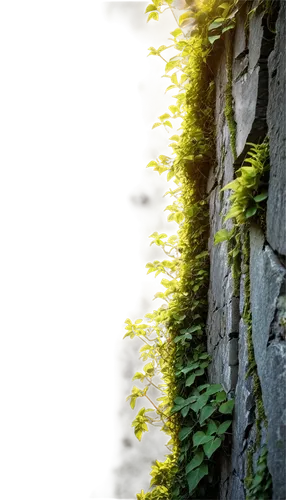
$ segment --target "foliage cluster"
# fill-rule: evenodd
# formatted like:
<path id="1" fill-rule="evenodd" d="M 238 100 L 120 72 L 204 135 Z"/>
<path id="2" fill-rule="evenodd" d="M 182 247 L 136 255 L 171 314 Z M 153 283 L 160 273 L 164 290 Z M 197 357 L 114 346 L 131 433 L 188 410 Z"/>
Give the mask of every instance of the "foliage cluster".
<path id="1" fill-rule="evenodd" d="M 179 54 L 168 61 L 161 54 L 170 47 L 149 48 L 149 55 L 157 55 L 166 63 L 164 75 L 172 81 L 167 90 L 177 87 L 176 104 L 169 107 L 170 113 L 162 114 L 153 127 L 164 126 L 168 131 L 172 126 L 171 119 L 181 118 L 181 135 L 174 135 L 170 138 L 173 157 L 162 155 L 147 165 L 160 174 L 166 171 L 168 180 L 172 178 L 177 187 L 168 191 L 175 201 L 165 209 L 170 212 L 168 219 L 178 222 L 178 234 L 169 237 L 165 234 L 153 233 L 151 243 L 161 247 L 165 255 L 165 260 L 147 263 L 148 273 L 165 274 L 161 282 L 166 290 L 155 295 L 165 302 L 158 309 L 133 323 L 130 319 L 126 320 L 126 337 L 139 338 L 143 344 L 140 350 L 140 357 L 146 363 L 142 371 L 135 374 L 133 378 L 144 386 L 134 386 L 128 398 L 133 409 L 138 398 L 145 398 L 151 407 L 141 408 L 133 422 L 134 431 L 139 441 L 149 425 L 160 426 L 170 439 L 167 445 L 169 452 L 164 462 L 155 462 L 151 472 L 151 491 L 138 493 L 137 500 L 186 500 L 190 498 L 210 498 L 215 496 L 216 477 L 214 454 L 222 445 L 231 424 L 230 418 L 234 403 L 227 395 L 220 384 L 208 383 L 207 369 L 211 359 L 206 351 L 206 324 L 209 265 L 207 246 L 209 223 L 206 188 L 207 173 L 215 160 L 214 149 L 214 87 L 213 78 L 207 63 L 214 42 L 226 31 L 233 28 L 236 1 L 201 0 L 197 5 L 197 9 L 188 11 L 195 24 L 190 38 L 184 38 L 180 27 L 171 32 L 172 46 Z M 164 4 L 170 7 L 171 1 L 154 0 L 147 8 L 148 18 L 157 20 Z M 151 387 L 158 392 L 158 397 L 154 400 L 149 396 Z M 181 25 L 186 17 L 180 20 Z"/>
<path id="2" fill-rule="evenodd" d="M 247 500 L 258 498 L 266 499 L 271 497 L 272 479 L 267 467 L 267 449 L 265 445 L 261 448 L 256 471 L 254 474 L 253 460 L 254 455 L 261 443 L 261 432 L 263 423 L 267 428 L 267 420 L 263 404 L 260 380 L 258 375 L 252 338 L 252 321 L 250 295 L 250 256 L 249 221 L 255 216 L 264 214 L 265 206 L 261 205 L 267 198 L 267 192 L 265 188 L 267 184 L 267 177 L 270 166 L 269 161 L 269 143 L 267 139 L 261 144 L 250 144 L 251 148 L 245 161 L 251 166 L 243 165 L 236 173 L 236 179 L 225 186 L 223 190 L 231 189 L 234 193 L 230 196 L 231 206 L 224 220 L 233 219 L 234 227 L 230 232 L 225 229 L 220 230 L 215 236 L 215 244 L 228 240 L 232 263 L 233 277 L 236 289 L 239 285 L 241 270 L 241 264 L 243 265 L 244 283 L 244 302 L 243 319 L 247 327 L 248 370 L 246 376 L 253 378 L 253 386 L 256 408 L 256 441 L 247 454 L 247 475 L 245 479 L 245 485 L 247 489 Z"/>
<path id="3" fill-rule="evenodd" d="M 229 190 L 234 191 L 230 197 L 231 207 L 224 220 L 233 219 L 236 225 L 242 225 L 249 219 L 255 215 L 265 211 L 265 207 L 260 203 L 266 200 L 268 195 L 266 188 L 268 183 L 266 177 L 270 167 L 269 160 L 269 144 L 267 139 L 261 144 L 249 144 L 251 148 L 244 163 L 250 164 L 250 166 L 245 164 L 237 170 L 235 179 L 223 187 L 222 191 Z M 228 240 L 232 237 L 232 233 L 223 228 L 215 234 L 215 244 Z"/>
<path id="4" fill-rule="evenodd" d="M 208 69 L 207 60 L 214 42 L 225 32 L 233 28 L 236 2 L 220 4 L 218 0 L 201 0 L 199 10 L 195 12 L 184 12 L 178 21 L 178 27 L 171 32 L 171 44 L 146 48 L 146 54 L 149 59 L 158 59 L 162 64 L 161 78 L 167 82 L 166 92 L 172 93 L 172 104 L 151 126 L 163 130 L 168 135 L 170 155 L 161 155 L 144 166 L 166 177 L 169 187 L 165 194 L 170 200 L 166 208 L 167 221 L 178 226 L 172 234 L 155 232 L 150 235 L 150 243 L 161 247 L 167 258 L 147 263 L 144 267 L 145 274 L 153 279 L 159 289 L 154 298 L 160 299 L 160 305 L 142 318 L 134 321 L 126 317 L 122 325 L 122 338 L 138 338 L 143 342 L 139 352 L 140 360 L 145 363 L 142 369 L 134 374 L 132 381 L 143 385 L 133 385 L 131 393 L 126 399 L 134 410 L 138 398 L 144 398 L 149 404 L 139 410 L 132 423 L 136 438 L 140 441 L 151 426 L 157 427 L 168 439 L 166 445 L 169 452 L 162 461 L 157 460 L 151 467 L 149 490 L 136 493 L 136 500 L 186 500 L 190 498 L 202 498 L 211 492 L 212 485 L 215 481 L 215 462 L 212 455 L 221 446 L 231 424 L 230 417 L 234 403 L 227 395 L 220 384 L 209 384 L 207 380 L 207 368 L 211 360 L 206 351 L 205 323 L 207 306 L 208 272 L 209 265 L 207 248 L 208 226 L 208 217 L 205 187 L 206 174 L 214 158 L 213 121 L 213 96 L 214 84 Z M 243 166 L 237 173 L 237 179 L 223 189 L 233 189 L 232 206 L 226 219 L 231 218 L 237 222 L 230 233 L 224 229 L 216 235 L 216 243 L 225 240 L 232 242 L 232 258 L 234 262 L 240 252 L 237 248 L 240 237 L 238 226 L 261 209 L 260 203 L 267 196 L 258 189 L 267 163 L 265 146 L 252 145 L 254 149 L 250 152 L 249 167 Z M 158 21 L 163 10 L 171 6 L 171 0 L 154 0 L 146 7 L 147 21 Z M 196 22 L 191 38 L 185 40 L 181 27 L 192 16 Z M 148 393 L 150 386 L 157 389 L 158 396 L 153 402 Z"/>
<path id="5" fill-rule="evenodd" d="M 253 465 L 253 451 L 250 452 L 248 458 L 248 474 L 246 478 L 245 483 L 247 490 L 247 500 L 254 500 L 258 499 L 265 500 L 269 500 L 272 496 L 272 479 L 268 469 L 267 462 L 267 456 L 268 452 L 265 444 L 261 449 L 260 455 L 257 461 L 257 466 L 256 471 L 254 474 Z"/>

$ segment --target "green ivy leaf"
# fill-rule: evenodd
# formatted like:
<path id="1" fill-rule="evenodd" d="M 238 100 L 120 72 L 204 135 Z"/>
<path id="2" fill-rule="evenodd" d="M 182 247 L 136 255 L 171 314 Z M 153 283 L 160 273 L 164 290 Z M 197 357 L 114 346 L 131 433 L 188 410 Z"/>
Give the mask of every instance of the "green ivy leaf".
<path id="1" fill-rule="evenodd" d="M 229 428 L 232 423 L 232 421 L 230 420 L 228 420 L 226 421 L 221 424 L 220 425 L 217 430 L 217 434 L 220 435 L 224 434 L 228 428 Z"/>
<path id="2" fill-rule="evenodd" d="M 220 21 L 217 20 L 213 22 L 209 25 L 208 30 L 211 31 L 218 28 L 222 26 L 224 20 Z"/>
<path id="3" fill-rule="evenodd" d="M 227 396 L 226 395 L 225 391 L 220 391 L 222 392 L 217 393 L 216 398 L 216 402 L 219 403 L 225 401 Z"/>
<path id="4" fill-rule="evenodd" d="M 199 358 L 202 359 L 209 359 L 209 357 L 210 357 L 208 353 L 204 353 L 200 355 Z"/>
<path id="5" fill-rule="evenodd" d="M 197 400 L 196 396 L 191 396 L 191 397 L 186 399 L 178 397 L 174 400 L 175 406 L 172 408 L 171 413 L 173 413 L 181 410 L 185 407 L 188 407 L 189 409 L 189 405 L 195 401 Z"/>
<path id="6" fill-rule="evenodd" d="M 187 334 L 179 336 L 174 339 L 174 343 L 182 342 L 183 344 L 186 340 L 190 340 L 192 339 L 192 335 L 187 333 Z"/>
<path id="7" fill-rule="evenodd" d="M 184 398 L 180 397 L 176 397 L 174 400 L 174 403 L 177 405 L 185 405 L 186 400 Z"/>
<path id="8" fill-rule="evenodd" d="M 205 394 L 210 395 L 212 395 L 221 391 L 222 391 L 222 385 L 220 384 L 211 384 L 207 390 L 206 390 Z"/>
<path id="9" fill-rule="evenodd" d="M 192 432 L 192 428 L 190 427 L 183 427 L 180 431 L 178 435 L 180 441 L 182 441 L 188 437 L 191 433 Z"/>
<path id="10" fill-rule="evenodd" d="M 209 442 L 214 439 L 212 438 L 214 437 L 206 435 L 203 431 L 198 431 L 194 434 L 193 438 L 193 442 L 194 446 L 199 446 Z"/>
<path id="11" fill-rule="evenodd" d="M 230 400 L 222 404 L 219 408 L 219 412 L 223 414 L 231 414 L 233 410 L 234 404 L 234 400 Z"/>
<path id="12" fill-rule="evenodd" d="M 187 479 L 189 488 L 189 493 L 191 493 L 197 486 L 202 478 L 208 474 L 208 468 L 207 464 L 201 464 L 199 467 L 192 471 L 187 475 Z"/>
<path id="13" fill-rule="evenodd" d="M 248 218 L 249 218 L 255 215 L 257 211 L 257 206 L 253 206 L 253 207 L 248 208 L 245 213 L 245 217 Z"/>
<path id="14" fill-rule="evenodd" d="M 263 192 L 254 197 L 255 202 L 259 203 L 260 202 L 266 199 L 267 199 L 268 195 L 268 193 L 267 192 Z"/>
<path id="15" fill-rule="evenodd" d="M 211 420 L 208 423 L 208 425 L 206 433 L 207 435 L 211 435 L 215 433 L 216 431 L 217 433 L 217 425 L 215 421 Z"/>
<path id="16" fill-rule="evenodd" d="M 208 360 L 200 363 L 200 367 L 204 369 L 205 368 L 209 365 L 210 361 Z"/>
<path id="17" fill-rule="evenodd" d="M 196 375 L 197 374 L 193 373 L 187 378 L 185 385 L 187 386 L 185 387 L 189 387 L 194 383 L 196 376 Z"/>
<path id="18" fill-rule="evenodd" d="M 186 367 L 181 370 L 183 374 L 184 373 L 185 374 L 199 367 L 200 365 L 200 363 L 198 362 L 194 363 L 191 363 Z"/>
<path id="19" fill-rule="evenodd" d="M 227 26 L 222 29 L 222 33 L 226 33 L 225 32 L 230 30 L 233 29 L 234 29 L 235 25 L 236 24 L 232 24 L 228 26 Z"/>
<path id="20" fill-rule="evenodd" d="M 209 395 L 207 394 L 202 394 L 195 403 L 191 406 L 192 410 L 196 412 L 197 413 L 201 408 L 207 404 L 209 397 Z"/>
<path id="21" fill-rule="evenodd" d="M 205 372 L 204 367 L 203 368 L 202 365 L 204 366 L 205 364 L 206 363 L 202 363 L 200 366 L 202 366 L 198 370 L 195 371 L 195 375 L 198 376 L 202 376 L 204 373 Z"/>
<path id="22" fill-rule="evenodd" d="M 261 483 L 264 478 L 263 474 L 256 473 L 255 477 L 254 478 L 252 483 L 252 487 L 254 488 Z"/>
<path id="23" fill-rule="evenodd" d="M 197 387 L 197 388 L 199 392 L 203 391 L 204 389 L 209 387 L 209 384 L 207 383 L 205 384 L 203 384 Z"/>
<path id="24" fill-rule="evenodd" d="M 197 467 L 200 466 L 203 461 L 204 457 L 204 455 L 203 451 L 197 451 L 191 461 L 187 464 L 186 469 L 186 474 L 187 474 Z"/>
<path id="25" fill-rule="evenodd" d="M 210 458 L 215 451 L 219 448 L 222 442 L 222 439 L 218 438 L 215 438 L 208 442 L 203 445 L 203 448 L 205 453 L 208 458 Z"/>
<path id="26" fill-rule="evenodd" d="M 193 326 L 187 330 L 191 333 L 195 333 L 193 332 L 198 331 L 202 329 L 202 326 L 200 325 L 197 325 Z"/>
<path id="27" fill-rule="evenodd" d="M 191 407 L 191 405 L 187 405 L 189 406 L 185 406 L 181 411 L 182 416 L 185 418 L 187 415 Z"/>
<path id="28" fill-rule="evenodd" d="M 199 421 L 201 425 L 206 419 L 207 419 L 215 412 L 216 408 L 212 406 L 208 405 L 206 405 L 202 410 L 201 412 Z"/>

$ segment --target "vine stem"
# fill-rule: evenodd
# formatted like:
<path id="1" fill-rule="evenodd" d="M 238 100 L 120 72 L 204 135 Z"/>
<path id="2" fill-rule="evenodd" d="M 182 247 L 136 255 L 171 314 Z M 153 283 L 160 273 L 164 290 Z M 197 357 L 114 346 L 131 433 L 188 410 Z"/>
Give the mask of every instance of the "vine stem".
<path id="1" fill-rule="evenodd" d="M 167 414 L 166 416 L 163 412 L 162 413 L 159 409 L 147 395 L 145 393 L 145 396 L 154 407 L 157 411 L 159 413 L 168 419 Z"/>
<path id="2" fill-rule="evenodd" d="M 169 8 L 170 9 L 173 15 L 177 25 L 178 25 L 179 28 L 180 26 L 177 20 L 173 10 L 171 7 L 169 7 L 166 9 L 165 10 L 166 10 Z M 162 11 L 164 12 L 166 11 Z"/>
<path id="3" fill-rule="evenodd" d="M 159 387 L 155 384 L 147 377 L 146 378 L 151 385 L 155 387 L 155 388 L 161 392 L 162 392 Z"/>

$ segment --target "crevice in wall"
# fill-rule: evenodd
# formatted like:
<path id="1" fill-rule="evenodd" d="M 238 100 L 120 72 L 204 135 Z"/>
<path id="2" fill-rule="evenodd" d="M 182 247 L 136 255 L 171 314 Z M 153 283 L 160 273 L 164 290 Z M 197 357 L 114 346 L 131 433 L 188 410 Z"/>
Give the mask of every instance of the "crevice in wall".
<path id="1" fill-rule="evenodd" d="M 259 72 L 257 97 L 256 104 L 255 117 L 250 131 L 245 142 L 244 147 L 235 160 L 235 168 L 239 168 L 242 164 L 250 148 L 249 143 L 260 143 L 264 139 L 268 132 L 268 128 L 266 119 L 267 113 L 269 85 L 268 64 L 268 60 L 270 53 L 274 50 L 275 34 L 270 28 L 275 23 L 278 13 L 278 6 L 279 2 L 274 2 L 275 4 L 272 14 L 266 13 L 262 19 L 263 33 L 259 58 L 255 66 L 250 69 L 248 64 L 234 80 L 235 83 L 239 82 L 250 70 L 253 74 L 257 69 Z M 245 53 L 249 54 L 249 47 L 247 47 L 241 54 Z"/>

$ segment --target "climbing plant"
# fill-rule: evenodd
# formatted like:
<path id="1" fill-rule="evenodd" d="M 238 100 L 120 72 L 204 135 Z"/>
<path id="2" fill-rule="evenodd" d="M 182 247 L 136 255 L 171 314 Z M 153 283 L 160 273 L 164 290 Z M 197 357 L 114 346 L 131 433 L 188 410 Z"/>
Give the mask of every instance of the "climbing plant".
<path id="1" fill-rule="evenodd" d="M 234 225 L 231 230 L 222 229 L 216 233 L 214 240 L 215 244 L 228 240 L 230 258 L 232 266 L 234 285 L 234 293 L 238 293 L 240 284 L 241 264 L 243 265 L 244 283 L 244 307 L 242 316 L 247 329 L 248 370 L 246 376 L 251 376 L 253 380 L 253 390 L 256 407 L 256 440 L 247 452 L 247 472 L 245 480 L 245 484 L 247 491 L 247 500 L 253 500 L 257 498 L 266 499 L 271 498 L 272 479 L 267 466 L 267 449 L 266 444 L 261 448 L 257 463 L 256 470 L 254 470 L 254 453 L 258 451 L 261 441 L 261 433 L 263 424 L 267 429 L 267 420 L 262 399 L 262 392 L 255 359 L 252 337 L 252 320 L 250 298 L 250 258 L 249 221 L 254 218 L 263 223 L 265 216 L 267 194 L 268 174 L 270 166 L 269 155 L 269 143 L 267 137 L 262 144 L 249 144 L 251 147 L 243 166 L 236 171 L 236 178 L 225 186 L 221 191 L 229 190 L 233 192 L 230 197 L 230 208 L 224 220 L 232 219 Z"/>
<path id="2" fill-rule="evenodd" d="M 149 47 L 149 55 L 156 55 L 165 61 L 165 77 L 171 80 L 167 90 L 177 87 L 178 93 L 174 96 L 175 104 L 169 107 L 169 112 L 160 116 L 153 128 L 161 126 L 168 130 L 172 128 L 172 119 L 181 118 L 181 133 L 172 136 L 170 146 L 173 152 L 171 156 L 161 155 L 146 166 L 161 174 L 166 172 L 168 180 L 173 179 L 176 187 L 167 191 L 174 201 L 165 209 L 170 212 L 168 219 L 178 223 L 178 234 L 169 237 L 165 234 L 153 233 L 151 243 L 160 247 L 166 256 L 164 260 L 147 263 L 148 273 L 165 274 L 161 282 L 166 291 L 157 293 L 155 297 L 163 300 L 163 304 L 156 310 L 133 322 L 127 318 L 125 337 L 141 339 L 140 357 L 146 363 L 141 371 L 136 373 L 133 378 L 137 383 L 127 398 L 134 409 L 138 398 L 143 398 L 149 407 L 140 409 L 132 424 L 136 437 L 140 440 L 151 424 L 159 427 L 171 438 L 167 444 L 168 453 L 164 462 L 156 461 L 151 470 L 151 491 L 137 494 L 137 500 L 186 500 L 190 498 L 201 498 L 213 496 L 217 486 L 216 480 L 210 480 L 215 474 L 216 463 L 213 457 L 230 431 L 233 403 L 220 384 L 211 384 L 208 379 L 207 369 L 210 361 L 206 348 L 207 293 L 209 280 L 209 261 L 207 247 L 209 231 L 208 201 L 206 191 L 206 180 L 208 172 L 214 161 L 214 83 L 208 60 L 216 41 L 234 26 L 237 1 L 200 0 L 194 9 L 189 9 L 187 15 L 178 19 L 181 26 L 188 17 L 194 19 L 191 37 L 185 38 L 180 26 L 171 33 L 172 46 Z M 170 7 L 172 3 L 156 0 L 146 8 L 147 18 L 157 20 L 164 9 Z M 177 50 L 177 55 L 167 60 L 164 53 L 171 47 Z M 150 387 L 158 396 L 151 397 Z"/>

